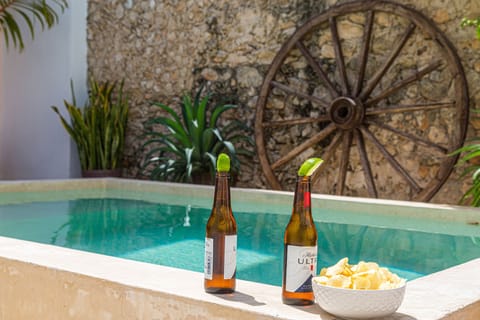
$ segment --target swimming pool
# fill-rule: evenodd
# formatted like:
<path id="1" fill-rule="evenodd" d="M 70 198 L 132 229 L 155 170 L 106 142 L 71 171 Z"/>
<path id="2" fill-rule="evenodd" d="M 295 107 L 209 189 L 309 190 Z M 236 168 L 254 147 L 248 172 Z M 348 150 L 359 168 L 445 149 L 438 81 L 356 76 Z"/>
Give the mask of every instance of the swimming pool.
<path id="1" fill-rule="evenodd" d="M 248 281 L 238 280 L 236 294 L 224 296 L 209 295 L 203 292 L 203 273 L 184 270 L 65 248 L 56 246 L 67 239 L 67 226 L 60 228 L 70 219 L 59 219 L 46 234 L 49 242 L 55 246 L 4 237 L 0 237 L 0 319 L 26 319 L 37 318 L 60 319 L 161 319 L 165 318 L 188 319 L 195 315 L 196 319 L 223 319 L 227 312 L 232 319 L 251 317 L 258 319 L 333 319 L 317 307 L 293 308 L 281 304 L 279 287 Z M 399 256 L 394 252 L 387 253 L 395 241 L 400 243 L 399 249 L 410 252 L 418 236 L 407 236 L 400 242 L 398 233 L 414 231 L 426 239 L 427 243 L 449 248 L 439 255 L 430 247 L 418 260 L 422 261 L 450 253 L 460 252 L 468 241 L 478 241 L 480 216 L 478 209 L 460 207 L 313 195 L 312 200 L 317 227 L 321 233 L 336 235 L 340 229 L 348 230 L 335 247 L 331 247 L 331 236 L 325 236 L 323 253 L 329 257 L 333 251 L 342 256 L 347 252 L 357 252 L 362 259 L 371 254 L 375 257 L 379 248 L 384 248 L 387 257 Z M 0 203 L 14 208 L 17 203 L 54 201 L 55 205 L 75 211 L 72 199 L 100 198 L 111 205 L 112 199 L 132 199 L 148 205 L 159 201 L 168 203 L 179 214 L 176 220 L 177 230 L 183 228 L 187 215 L 186 198 L 192 209 L 188 212 L 190 225 L 197 224 L 193 213 L 201 208 L 210 208 L 214 188 L 117 179 L 79 180 L 0 183 Z M 462 316 L 466 319 L 476 319 L 480 313 L 480 281 L 478 274 L 480 258 L 467 263 L 409 281 L 404 302 L 394 319 L 446 319 Z M 234 189 L 232 193 L 232 207 L 242 207 L 247 218 L 262 208 L 272 216 L 262 215 L 266 223 L 283 236 L 284 222 L 289 218 L 292 201 L 292 193 L 260 190 Z M 147 243 L 151 240 L 146 231 L 144 248 L 128 246 L 124 239 L 118 247 L 126 247 L 125 253 L 143 255 L 149 249 L 158 250 L 156 243 Z M 82 246 L 89 232 L 71 233 L 72 242 Z M 118 225 L 124 229 L 139 223 L 138 219 L 127 219 Z M 258 233 L 257 224 L 246 218 L 246 222 L 251 230 L 249 236 Z M 26 221 L 39 213 L 31 212 L 24 216 Z M 203 226 L 201 226 L 201 253 L 203 257 Z M 390 244 L 383 238 L 395 232 Z M 273 255 L 253 250 L 269 259 Z M 370 228 L 382 230 L 371 234 Z M 455 235 L 454 243 L 447 239 Z M 152 224 L 146 219 L 145 228 Z M 421 274 L 429 272 L 419 268 Z M 118 232 L 110 233 L 121 238 Z M 185 235 L 194 234 L 189 230 Z M 270 235 L 276 239 L 278 234 Z"/>
<path id="2" fill-rule="evenodd" d="M 157 202 L 119 198 L 82 198 L 83 193 L 71 194 L 72 199 L 60 201 L 40 201 L 0 205 L 0 235 L 25 240 L 49 244 L 199 272 L 203 272 L 205 226 L 210 213 L 210 208 L 191 206 L 189 198 L 176 198 L 185 205 L 168 205 L 168 198 L 157 197 Z M 411 280 L 480 257 L 480 235 L 451 235 L 445 231 L 431 232 L 402 229 L 401 218 L 398 227 L 370 226 L 371 218 L 365 211 L 355 213 L 321 208 L 312 208 L 318 234 L 318 268 L 331 265 L 343 257 L 349 257 L 352 264 L 362 260 L 378 262 L 407 279 Z M 238 246 L 237 277 L 240 279 L 281 286 L 282 272 L 283 234 L 289 218 L 290 207 L 286 205 L 277 208 L 282 213 L 271 213 L 268 207 L 257 207 L 256 212 L 247 212 L 240 205 L 234 208 L 238 229 Z M 342 216 L 347 220 L 353 220 L 353 214 L 363 219 L 363 224 L 324 222 L 322 216 Z M 29 195 L 38 199 L 41 195 L 46 199 L 52 198 L 52 193 L 43 192 Z M 417 218 L 409 218 L 419 225 L 427 221 Z M 476 227 L 465 225 L 464 230 L 478 231 Z"/>

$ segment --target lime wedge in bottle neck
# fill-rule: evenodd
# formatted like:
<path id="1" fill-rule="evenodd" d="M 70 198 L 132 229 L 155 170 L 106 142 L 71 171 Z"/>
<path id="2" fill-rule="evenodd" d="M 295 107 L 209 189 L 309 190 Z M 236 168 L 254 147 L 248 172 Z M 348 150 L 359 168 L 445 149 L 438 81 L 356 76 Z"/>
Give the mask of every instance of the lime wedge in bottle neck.
<path id="1" fill-rule="evenodd" d="M 217 172 L 229 172 L 230 170 L 230 159 L 228 155 L 224 153 L 220 153 L 217 159 Z"/>
<path id="2" fill-rule="evenodd" d="M 320 166 L 323 162 L 324 161 L 320 158 L 309 158 L 301 165 L 298 171 L 298 176 L 302 177 L 307 176 L 311 176 Z"/>

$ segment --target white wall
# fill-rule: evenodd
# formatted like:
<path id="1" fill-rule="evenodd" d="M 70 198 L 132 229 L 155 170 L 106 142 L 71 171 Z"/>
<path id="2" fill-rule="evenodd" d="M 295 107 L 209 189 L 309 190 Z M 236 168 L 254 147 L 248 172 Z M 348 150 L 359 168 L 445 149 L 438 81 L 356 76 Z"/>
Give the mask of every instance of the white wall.
<path id="1" fill-rule="evenodd" d="M 71 100 L 70 87 L 70 79 L 73 79 L 78 103 L 84 101 L 86 94 L 87 51 L 86 30 L 87 0 L 69 0 L 69 7 L 60 17 L 60 23 L 51 29 L 43 31 L 37 28 L 34 41 L 30 41 L 28 34 L 24 37 L 25 49 L 20 53 L 11 46 L 8 50 L 0 47 L 0 179 L 49 179 L 74 177 L 79 175 L 79 167 L 75 147 L 60 123 L 57 115 L 49 107 L 56 104 L 65 115 L 63 99 Z"/>

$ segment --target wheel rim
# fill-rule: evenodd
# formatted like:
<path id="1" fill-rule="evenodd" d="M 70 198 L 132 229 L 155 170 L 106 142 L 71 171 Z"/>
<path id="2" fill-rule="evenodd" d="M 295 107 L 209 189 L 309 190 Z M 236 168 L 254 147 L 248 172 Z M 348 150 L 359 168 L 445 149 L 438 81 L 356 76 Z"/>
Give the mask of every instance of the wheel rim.
<path id="1" fill-rule="evenodd" d="M 447 155 L 461 146 L 464 142 L 468 120 L 468 89 L 462 66 L 453 46 L 444 35 L 431 21 L 415 10 L 389 1 L 357 1 L 333 7 L 306 22 L 285 42 L 274 59 L 265 77 L 257 104 L 255 126 L 255 136 L 260 162 L 266 178 L 272 188 L 290 190 L 293 184 L 289 174 L 307 157 L 314 154 L 324 158 L 325 164 L 314 178 L 314 191 L 340 195 L 353 195 L 377 198 L 392 196 L 388 182 L 405 186 L 404 191 L 394 192 L 393 199 L 429 201 L 440 188 L 453 170 L 457 157 Z M 298 139 L 285 138 L 291 130 L 303 132 Z M 409 158 L 401 152 L 408 145 L 413 145 Z M 412 165 L 407 162 L 418 161 L 418 168 L 411 172 Z M 353 26 L 355 37 L 345 31 Z M 387 50 L 380 49 L 388 44 Z M 358 184 L 359 176 L 364 178 Z"/>

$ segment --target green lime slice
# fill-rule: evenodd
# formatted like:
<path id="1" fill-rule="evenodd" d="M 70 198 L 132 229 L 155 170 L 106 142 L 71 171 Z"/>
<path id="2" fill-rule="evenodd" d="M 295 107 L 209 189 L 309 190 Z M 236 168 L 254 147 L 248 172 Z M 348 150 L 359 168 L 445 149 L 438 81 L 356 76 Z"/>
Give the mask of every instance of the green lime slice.
<path id="1" fill-rule="evenodd" d="M 305 176 L 311 176 L 320 166 L 323 162 L 324 161 L 320 158 L 309 158 L 302 164 L 298 171 L 298 176 L 302 177 Z"/>
<path id="2" fill-rule="evenodd" d="M 217 159 L 217 171 L 220 172 L 229 172 L 230 170 L 230 159 L 228 155 L 224 153 L 220 153 Z"/>

